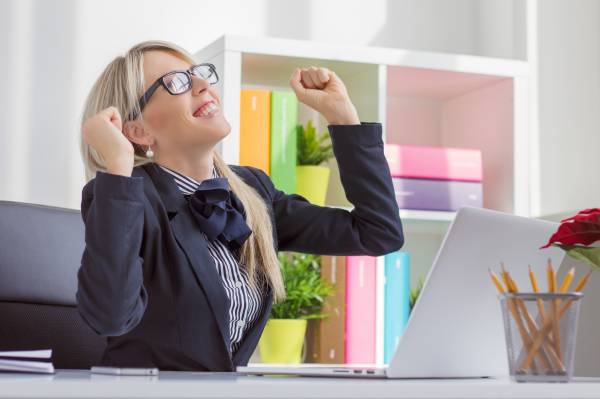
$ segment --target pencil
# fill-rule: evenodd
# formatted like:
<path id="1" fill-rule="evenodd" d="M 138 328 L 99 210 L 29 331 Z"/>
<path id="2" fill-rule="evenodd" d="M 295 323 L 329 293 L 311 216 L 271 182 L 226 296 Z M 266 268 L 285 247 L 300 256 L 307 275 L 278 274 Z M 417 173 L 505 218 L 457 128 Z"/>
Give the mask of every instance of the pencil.
<path id="1" fill-rule="evenodd" d="M 561 372 L 565 370 L 563 363 L 554 350 L 551 343 L 548 346 L 547 351 L 543 347 L 540 351 L 542 361 L 546 369 L 553 371 L 553 364 Z M 532 336 L 536 336 L 539 332 L 538 328 L 535 321 L 522 300 L 517 300 L 517 305 L 521 312 L 527 324 L 529 330 Z M 512 277 L 507 272 L 507 276 L 511 287 L 512 292 L 518 292 L 518 286 Z M 549 353 L 550 359 L 548 356 Z"/>
<path id="2" fill-rule="evenodd" d="M 565 276 L 561 285 L 559 291 L 563 293 L 567 292 L 570 285 L 573 279 L 575 273 L 575 269 L 573 266 Z"/>
<path id="3" fill-rule="evenodd" d="M 551 300 L 551 304 L 552 320 L 553 325 L 552 329 L 552 333 L 554 340 L 554 346 L 559 357 L 562 361 L 560 330 L 558 315 L 558 307 L 559 301 L 555 299 L 556 300 Z M 557 288 L 557 284 L 556 273 L 551 260 L 549 257 L 548 262 L 548 285 L 550 293 L 554 293 L 558 292 Z"/>
<path id="4" fill-rule="evenodd" d="M 587 283 L 591 275 L 592 271 L 593 270 L 589 270 L 580 280 L 576 286 L 574 290 L 576 292 L 581 292 Z"/>
<path id="5" fill-rule="evenodd" d="M 513 300 L 511 299 L 506 299 L 509 309 L 516 323 L 519 334 L 523 343 L 525 349 L 528 353 L 532 347 L 532 341 L 527 332 L 520 317 L 517 309 Z M 502 269 L 501 274 L 505 282 L 507 289 L 505 290 L 497 275 L 490 269 L 488 269 L 493 282 L 497 289 L 500 294 L 502 294 L 506 291 L 512 292 L 511 289 L 510 283 L 507 277 L 507 272 L 502 264 Z M 535 362 L 532 360 L 527 368 L 531 367 L 532 370 L 536 371 L 537 369 Z"/>
<path id="6" fill-rule="evenodd" d="M 546 324 L 547 320 L 545 312 L 545 308 L 544 303 L 541 298 L 539 298 L 536 300 L 540 317 L 542 324 L 542 326 Z M 531 265 L 529 265 L 529 274 L 532 286 L 533 293 L 539 293 L 539 286 Z M 550 344 L 554 346 L 553 339 L 549 333 L 548 337 Z"/>
<path id="7" fill-rule="evenodd" d="M 515 299 L 509 300 L 509 304 L 512 308 L 512 313 L 515 320 L 520 331 L 524 349 L 526 353 L 531 350 L 533 342 L 533 338 L 529 333 L 536 333 L 537 329 L 533 320 L 522 300 Z M 502 275 L 503 278 L 507 287 L 508 292 L 514 293 L 518 293 L 518 287 L 503 263 L 501 263 Z M 552 364 L 543 347 L 540 351 L 539 355 L 544 367 L 549 370 L 552 370 Z M 536 363 L 532 362 L 531 365 L 531 369 L 534 373 L 538 372 Z M 522 321 L 524 319 L 529 329 L 529 332 Z"/>
<path id="8" fill-rule="evenodd" d="M 548 291 L 552 293 L 556 292 L 556 279 L 554 269 L 553 267 L 550 259 L 548 259 L 547 268 L 548 289 Z"/>
<path id="9" fill-rule="evenodd" d="M 532 287 L 532 289 L 534 293 L 538 293 L 539 291 L 539 287 L 537 281 L 537 280 L 533 271 L 531 265 L 529 265 L 529 275 Z M 538 308 L 541 320 L 545 323 L 545 314 L 543 301 L 539 298 L 538 297 L 537 302 Z"/>
<path id="10" fill-rule="evenodd" d="M 507 288 L 507 291 L 510 292 L 515 292 L 511 290 L 511 287 L 510 280 L 508 272 L 505 267 L 504 263 L 501 262 L 501 274 L 504 282 Z"/>
<path id="11" fill-rule="evenodd" d="M 545 339 L 545 337 L 550 331 L 552 327 L 551 320 L 547 320 L 543 327 L 535 338 L 533 343 L 532 348 L 527 357 L 523 360 L 522 365 L 522 369 L 527 369 L 533 360 L 538 350 L 539 350 Z M 590 278 L 592 271 L 591 269 L 589 272 L 580 279 L 574 290 L 576 292 L 582 292 Z M 562 317 L 572 303 L 574 299 L 568 299 L 562 306 L 559 312 L 559 318 Z"/>
<path id="12" fill-rule="evenodd" d="M 505 291 L 504 287 L 503 287 L 501 282 L 496 274 L 490 269 L 488 269 L 489 272 L 493 282 L 497 289 L 500 294 L 503 294 Z"/>

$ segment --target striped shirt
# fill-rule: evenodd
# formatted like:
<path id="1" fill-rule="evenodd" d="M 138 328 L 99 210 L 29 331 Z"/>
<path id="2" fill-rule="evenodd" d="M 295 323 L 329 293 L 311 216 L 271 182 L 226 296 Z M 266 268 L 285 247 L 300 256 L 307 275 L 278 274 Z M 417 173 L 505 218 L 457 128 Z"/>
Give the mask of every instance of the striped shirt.
<path id="1" fill-rule="evenodd" d="M 217 239 L 211 242 L 203 231 L 202 233 L 208 244 L 208 250 L 214 261 L 228 297 L 230 301 L 229 316 L 230 344 L 229 351 L 234 354 L 239 347 L 245 332 L 249 330 L 260 314 L 263 296 L 260 291 L 252 288 L 249 283 L 249 277 L 244 265 L 238 262 L 238 251 L 231 252 L 227 246 Z M 172 175 L 181 192 L 186 196 L 192 194 L 200 184 L 197 180 L 179 173 L 166 167 L 159 165 L 163 170 Z M 221 177 L 213 166 L 213 178 Z"/>

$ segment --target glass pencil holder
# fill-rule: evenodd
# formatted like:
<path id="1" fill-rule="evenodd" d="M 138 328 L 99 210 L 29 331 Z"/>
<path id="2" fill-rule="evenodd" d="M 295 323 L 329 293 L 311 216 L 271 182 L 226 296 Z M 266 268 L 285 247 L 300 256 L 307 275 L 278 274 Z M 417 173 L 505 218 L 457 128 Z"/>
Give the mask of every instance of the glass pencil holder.
<path id="1" fill-rule="evenodd" d="M 573 373 L 576 338 L 579 313 L 579 308 L 583 294 L 579 292 L 571 293 L 504 293 L 499 296 L 502 310 L 507 348 L 510 375 L 513 380 L 519 382 L 567 382 L 571 380 Z"/>

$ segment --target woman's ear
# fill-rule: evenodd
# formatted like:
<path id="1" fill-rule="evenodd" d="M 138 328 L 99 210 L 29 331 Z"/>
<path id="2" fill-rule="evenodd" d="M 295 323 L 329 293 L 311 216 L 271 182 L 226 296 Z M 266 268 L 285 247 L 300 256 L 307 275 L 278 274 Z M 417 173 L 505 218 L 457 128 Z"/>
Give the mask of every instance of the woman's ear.
<path id="1" fill-rule="evenodd" d="M 123 127 L 123 132 L 126 137 L 131 141 L 137 144 L 144 146 L 154 145 L 154 138 L 148 134 L 148 133 L 144 128 L 141 122 L 137 120 L 132 121 L 126 121 Z"/>

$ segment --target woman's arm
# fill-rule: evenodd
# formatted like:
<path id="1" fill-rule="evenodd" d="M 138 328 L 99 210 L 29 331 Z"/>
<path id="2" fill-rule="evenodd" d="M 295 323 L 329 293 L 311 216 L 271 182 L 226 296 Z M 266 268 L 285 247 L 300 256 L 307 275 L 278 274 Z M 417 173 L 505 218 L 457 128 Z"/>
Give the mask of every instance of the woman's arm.
<path id="1" fill-rule="evenodd" d="M 297 194 L 287 194 L 275 187 L 269 177 L 260 169 L 252 168 L 271 196 L 279 247 L 279 251 L 293 251 L 326 255 L 362 255 L 379 256 L 400 249 L 404 243 L 403 231 L 388 164 L 383 153 L 382 128 L 380 123 L 363 122 L 358 125 L 328 125 L 334 152 L 339 166 L 340 176 L 347 198 L 356 207 L 350 211 L 339 208 L 310 204 L 304 197 Z"/>
<path id="2" fill-rule="evenodd" d="M 94 179 L 85 186 L 82 193 L 81 213 L 85 226 L 85 247 L 78 272 L 77 307 L 81 316 L 92 329 L 102 336 L 111 336 L 122 335 L 135 327 L 143 316 L 147 303 L 147 293 L 143 284 L 142 259 L 139 255 L 143 237 L 144 205 L 143 178 L 123 176 L 99 171 Z"/>

